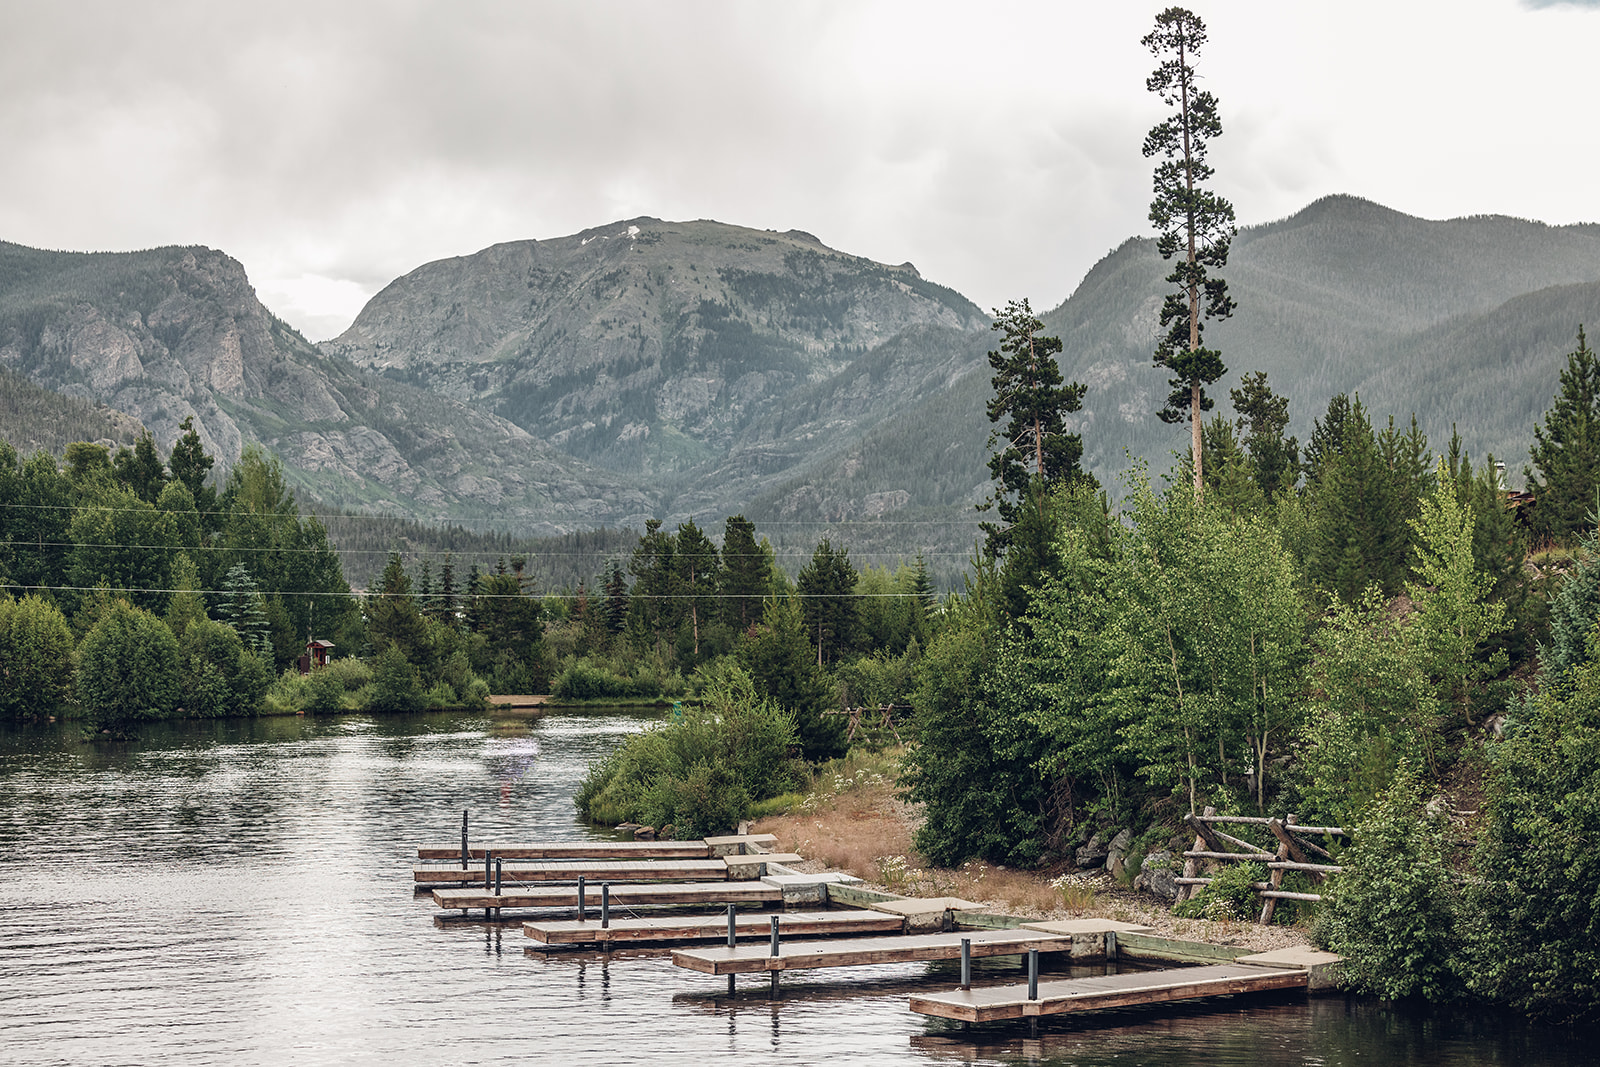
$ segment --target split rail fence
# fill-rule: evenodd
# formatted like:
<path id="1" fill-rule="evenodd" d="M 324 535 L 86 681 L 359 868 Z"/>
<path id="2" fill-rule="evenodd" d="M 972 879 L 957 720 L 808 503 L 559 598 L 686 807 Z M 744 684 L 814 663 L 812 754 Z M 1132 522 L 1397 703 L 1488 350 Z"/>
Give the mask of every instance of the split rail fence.
<path id="1" fill-rule="evenodd" d="M 1293 813 L 1282 817 L 1229 816 L 1216 814 L 1215 808 L 1207 806 L 1201 815 L 1187 814 L 1184 821 L 1197 833 L 1193 847 L 1184 853 L 1186 860 L 1182 877 L 1177 878 L 1180 900 L 1191 899 L 1213 878 L 1198 876 L 1200 860 L 1262 863 L 1270 873 L 1268 881 L 1252 883 L 1263 904 L 1258 921 L 1262 926 L 1271 922 L 1279 899 L 1319 902 L 1321 894 L 1286 891 L 1282 889 L 1284 874 L 1289 871 L 1306 872 L 1314 883 L 1322 883 L 1329 874 L 1340 873 L 1344 868 L 1331 862 L 1317 862 L 1311 857 L 1318 856 L 1330 861 L 1334 858 L 1327 850 L 1306 837 L 1351 836 L 1346 828 L 1299 825 Z M 1276 850 L 1270 850 L 1217 829 L 1218 824 L 1264 826 L 1276 841 Z"/>

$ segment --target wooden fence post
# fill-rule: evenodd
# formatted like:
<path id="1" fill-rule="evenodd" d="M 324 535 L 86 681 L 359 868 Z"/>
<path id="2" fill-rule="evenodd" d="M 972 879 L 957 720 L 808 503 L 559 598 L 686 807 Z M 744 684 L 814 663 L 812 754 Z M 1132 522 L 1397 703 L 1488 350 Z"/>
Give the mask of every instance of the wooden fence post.
<path id="1" fill-rule="evenodd" d="M 1201 851 L 1206 849 L 1207 843 L 1208 828 L 1201 829 L 1205 826 L 1190 813 L 1185 819 L 1194 826 L 1197 832 L 1192 851 Z M 1179 888 L 1177 900 L 1181 901 L 1193 898 L 1197 894 L 1199 886 L 1182 884 Z M 1190 879 L 1197 877 L 1198 864 L 1196 858 L 1186 858 L 1183 874 L 1183 878 Z M 1202 818 L 1214 815 L 1216 811 L 1215 806 L 1206 806 L 1202 814 Z"/>

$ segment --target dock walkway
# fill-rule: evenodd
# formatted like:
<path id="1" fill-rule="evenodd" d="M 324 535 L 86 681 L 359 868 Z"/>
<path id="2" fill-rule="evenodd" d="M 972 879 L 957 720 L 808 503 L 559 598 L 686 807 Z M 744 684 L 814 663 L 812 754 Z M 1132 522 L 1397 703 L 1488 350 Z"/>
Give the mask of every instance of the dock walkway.
<path id="1" fill-rule="evenodd" d="M 755 944 L 673 951 L 672 958 L 676 966 L 715 975 L 725 975 L 786 970 L 861 966 L 877 964 L 960 959 L 962 939 L 969 939 L 971 958 L 1026 954 L 1031 948 L 1044 952 L 1071 953 L 1072 937 L 1018 929 L 896 936 L 780 944 L 778 957 L 770 956 L 770 945 Z"/>
<path id="2" fill-rule="evenodd" d="M 780 904 L 783 899 L 783 888 L 761 882 L 736 882 L 721 881 L 697 883 L 625 884 L 608 886 L 612 907 L 671 905 Z M 510 889 L 504 888 L 499 895 L 480 887 L 435 889 L 431 895 L 437 907 L 465 909 L 490 908 L 577 908 L 578 896 L 576 886 L 556 885 Z M 597 908 L 601 897 L 601 887 L 592 884 L 586 888 L 585 903 L 588 908 Z"/>
<path id="3" fill-rule="evenodd" d="M 1008 1020 L 1214 996 L 1308 987 L 1309 974 L 1305 968 L 1232 963 L 1103 976 L 1038 982 L 1036 999 L 1028 999 L 1026 986 L 1013 985 L 959 990 L 938 994 L 911 996 L 910 1011 L 965 1022 Z"/>
<path id="4" fill-rule="evenodd" d="M 725 914 L 612 919 L 608 928 L 595 920 L 565 920 L 531 921 L 523 924 L 525 935 L 546 944 L 586 944 L 611 942 L 662 943 L 727 938 L 728 925 Z M 842 910 L 838 911 L 771 913 L 767 915 L 735 915 L 736 937 L 768 937 L 772 918 L 778 919 L 780 937 L 859 933 L 900 933 L 905 921 L 900 917 L 867 910 Z"/>

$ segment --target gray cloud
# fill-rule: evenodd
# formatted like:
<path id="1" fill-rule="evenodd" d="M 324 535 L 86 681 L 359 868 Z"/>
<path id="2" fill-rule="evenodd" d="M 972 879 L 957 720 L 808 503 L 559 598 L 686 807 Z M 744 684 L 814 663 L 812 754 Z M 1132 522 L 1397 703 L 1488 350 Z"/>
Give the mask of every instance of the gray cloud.
<path id="1" fill-rule="evenodd" d="M 0 238 L 51 247 L 116 249 L 196 241 L 241 257 L 270 306 L 315 337 L 337 330 L 365 296 L 419 263 L 509 239 L 556 236 L 628 216 L 709 217 L 759 227 L 807 229 L 838 248 L 892 262 L 906 261 L 989 307 L 1026 294 L 1041 308 L 1056 304 L 1106 249 L 1145 231 L 1150 169 L 1138 147 L 1162 108 L 1142 90 L 1151 59 L 1137 44 L 1152 13 L 1093 3 L 1014 0 L 976 10 L 952 0 L 867 0 L 790 5 L 723 2 L 438 3 L 403 0 L 235 5 L 128 1 L 67 5 L 0 3 Z M 1213 41 L 1201 67 L 1221 100 L 1228 134 L 1216 144 L 1217 184 L 1248 222 L 1278 217 L 1329 191 L 1357 192 L 1424 215 L 1495 211 L 1566 221 L 1592 209 L 1565 133 L 1586 96 L 1575 41 L 1559 24 L 1583 13 L 1552 10 L 1530 20 L 1502 0 L 1461 0 L 1450 20 L 1357 0 L 1336 20 L 1267 0 L 1215 0 L 1206 11 Z M 1473 107 L 1461 107 L 1460 54 L 1474 58 Z M 1498 139 L 1512 150 L 1487 159 L 1482 146 Z"/>

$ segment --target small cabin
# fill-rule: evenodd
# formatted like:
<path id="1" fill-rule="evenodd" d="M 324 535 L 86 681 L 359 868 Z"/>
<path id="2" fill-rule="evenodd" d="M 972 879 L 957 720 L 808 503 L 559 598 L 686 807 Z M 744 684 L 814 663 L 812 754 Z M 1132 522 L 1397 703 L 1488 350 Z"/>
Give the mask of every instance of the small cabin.
<path id="1" fill-rule="evenodd" d="M 308 674 L 313 669 L 323 667 L 327 665 L 334 643 L 323 639 L 313 639 L 306 644 L 306 653 L 297 660 L 297 667 L 302 675 Z"/>

